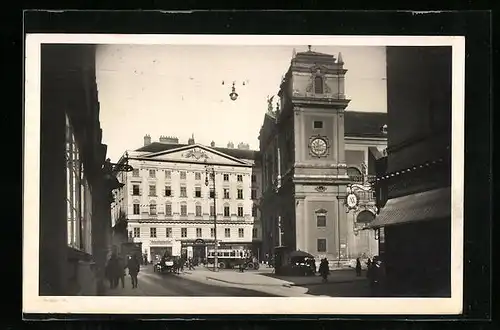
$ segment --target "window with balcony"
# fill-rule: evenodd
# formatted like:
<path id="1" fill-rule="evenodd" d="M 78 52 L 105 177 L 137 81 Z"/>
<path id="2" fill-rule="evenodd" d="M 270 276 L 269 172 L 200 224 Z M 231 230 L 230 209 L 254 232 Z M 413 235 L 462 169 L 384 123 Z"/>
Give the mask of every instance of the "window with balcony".
<path id="1" fill-rule="evenodd" d="M 212 187 L 209 192 L 209 198 L 215 198 L 215 191 Z"/>
<path id="2" fill-rule="evenodd" d="M 133 231 L 133 237 L 136 238 L 140 238 L 140 228 L 134 228 Z"/>
<path id="3" fill-rule="evenodd" d="M 225 228 L 225 238 L 230 238 L 231 236 L 231 232 L 230 228 Z"/>
<path id="4" fill-rule="evenodd" d="M 230 192 L 228 188 L 224 188 L 223 192 L 224 194 L 224 199 L 230 199 Z"/>
<path id="5" fill-rule="evenodd" d="M 166 238 L 171 238 L 172 236 L 172 228 L 168 227 L 170 228 L 166 228 Z"/>
<path id="6" fill-rule="evenodd" d="M 186 238 L 187 236 L 187 228 L 181 228 L 181 236 L 182 238 Z"/>
<path id="7" fill-rule="evenodd" d="M 202 228 L 196 228 L 196 236 L 197 238 L 201 238 L 202 236 Z"/>
<path id="8" fill-rule="evenodd" d="M 200 205 L 196 205 L 195 208 L 195 215 L 199 217 L 202 216 L 202 206 Z"/>
<path id="9" fill-rule="evenodd" d="M 133 185 L 133 195 L 138 196 L 140 195 L 140 186 L 138 185 Z"/>
<path id="10" fill-rule="evenodd" d="M 150 228 L 150 236 L 151 238 L 155 238 L 157 237 L 157 233 L 156 228 Z"/>
<path id="11" fill-rule="evenodd" d="M 327 243 L 326 239 L 317 239 L 317 252 L 327 252 Z"/>
<path id="12" fill-rule="evenodd" d="M 186 175 L 187 176 L 185 171 L 181 171 L 180 174 L 180 178 L 181 180 L 185 180 L 186 179 Z"/>
<path id="13" fill-rule="evenodd" d="M 229 181 L 229 174 L 223 174 L 223 181 L 227 181 L 225 182 Z"/>
<path id="14" fill-rule="evenodd" d="M 149 172 L 149 177 L 152 178 L 156 178 L 156 171 L 154 169 L 150 169 Z"/>
<path id="15" fill-rule="evenodd" d="M 238 189 L 237 192 L 237 199 L 243 199 L 243 189 Z"/>
<path id="16" fill-rule="evenodd" d="M 171 197 L 172 195 L 172 193 L 171 186 L 165 186 L 165 196 L 167 197 Z"/>
<path id="17" fill-rule="evenodd" d="M 195 172 L 195 180 L 201 180 L 201 173 L 197 172 Z"/>
<path id="18" fill-rule="evenodd" d="M 201 198 L 202 196 L 201 187 L 195 187 L 195 198 Z"/>
<path id="19" fill-rule="evenodd" d="M 215 232 L 214 228 L 210 228 L 210 237 L 213 238 L 215 237 Z"/>
<path id="20" fill-rule="evenodd" d="M 243 228 L 239 228 L 238 231 L 238 236 L 239 238 L 243 238 L 244 236 L 244 230 Z"/>
<path id="21" fill-rule="evenodd" d="M 139 177 L 139 169 L 133 169 L 132 174 L 133 177 Z"/>
<path id="22" fill-rule="evenodd" d="M 149 206 L 150 208 L 150 215 L 155 215 L 157 214 L 157 210 L 156 203 L 155 201 L 151 201 Z"/>
<path id="23" fill-rule="evenodd" d="M 172 216 L 172 207 L 171 203 L 166 203 L 165 208 L 165 215 L 168 216 Z"/>
<path id="24" fill-rule="evenodd" d="M 181 204 L 180 211 L 180 215 L 183 216 L 187 216 L 187 205 L 185 204 Z"/>
<path id="25" fill-rule="evenodd" d="M 238 216 L 239 217 L 243 217 L 243 206 L 238 206 L 237 212 Z"/>
<path id="26" fill-rule="evenodd" d="M 187 190 L 185 186 L 181 186 L 180 189 L 180 197 L 187 197 Z"/>
<path id="27" fill-rule="evenodd" d="M 225 205 L 224 208 L 224 215 L 225 217 L 229 217 L 230 215 L 230 207 L 227 205 Z"/>
<path id="28" fill-rule="evenodd" d="M 139 215 L 140 213 L 140 204 L 138 203 L 134 203 L 133 206 L 133 214 L 135 215 Z"/>
<path id="29" fill-rule="evenodd" d="M 240 174 L 237 175 L 237 180 L 238 182 L 242 182 L 243 180 L 243 176 Z"/>
<path id="30" fill-rule="evenodd" d="M 156 185 L 150 185 L 149 188 L 149 196 L 156 196 Z"/>

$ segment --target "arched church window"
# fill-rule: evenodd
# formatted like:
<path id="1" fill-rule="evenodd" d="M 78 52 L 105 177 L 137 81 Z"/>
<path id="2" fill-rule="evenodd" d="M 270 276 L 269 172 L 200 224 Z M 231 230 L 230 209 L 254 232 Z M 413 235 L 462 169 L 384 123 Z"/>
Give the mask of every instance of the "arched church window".
<path id="1" fill-rule="evenodd" d="M 351 167 L 347 168 L 347 174 L 351 180 L 356 181 L 362 181 L 362 174 L 361 172 L 358 168 L 354 167 Z"/>
<path id="2" fill-rule="evenodd" d="M 314 81 L 314 88 L 315 94 L 323 94 L 323 78 L 320 76 L 315 76 Z"/>

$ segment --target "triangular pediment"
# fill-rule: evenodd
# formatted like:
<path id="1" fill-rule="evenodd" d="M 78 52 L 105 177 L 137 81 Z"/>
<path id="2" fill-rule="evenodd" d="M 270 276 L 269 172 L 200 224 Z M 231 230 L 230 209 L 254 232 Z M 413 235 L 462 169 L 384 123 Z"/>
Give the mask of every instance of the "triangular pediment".
<path id="1" fill-rule="evenodd" d="M 144 158 L 148 158 L 152 160 L 174 161 L 187 162 L 195 162 L 212 164 L 237 165 L 251 165 L 250 163 L 205 146 L 198 144 L 194 144 L 186 146 L 150 154 L 143 156 Z"/>

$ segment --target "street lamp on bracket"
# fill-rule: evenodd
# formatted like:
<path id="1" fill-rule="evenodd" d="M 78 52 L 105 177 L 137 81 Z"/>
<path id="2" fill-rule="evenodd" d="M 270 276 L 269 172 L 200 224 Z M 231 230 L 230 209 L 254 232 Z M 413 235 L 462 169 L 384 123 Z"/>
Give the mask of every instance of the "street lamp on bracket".
<path id="1" fill-rule="evenodd" d="M 205 167 L 206 173 L 205 180 L 205 184 L 208 188 L 210 186 L 210 182 L 209 178 L 213 179 L 212 180 L 213 188 L 213 192 L 214 218 L 214 271 L 218 271 L 218 252 L 217 229 L 217 216 L 216 201 L 217 197 L 216 193 L 215 168 L 213 165 L 208 165 L 205 159 Z"/>

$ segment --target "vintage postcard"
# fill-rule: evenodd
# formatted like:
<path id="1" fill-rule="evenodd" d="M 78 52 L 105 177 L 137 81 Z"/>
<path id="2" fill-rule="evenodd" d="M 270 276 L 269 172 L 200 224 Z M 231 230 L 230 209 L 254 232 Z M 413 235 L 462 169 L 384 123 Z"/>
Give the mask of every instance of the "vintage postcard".
<path id="1" fill-rule="evenodd" d="M 23 309 L 24 313 L 203 314 L 458 314 L 462 312 L 463 288 L 464 81 L 465 45 L 464 37 L 372 36 L 156 35 L 27 34 L 25 60 L 23 264 Z"/>

